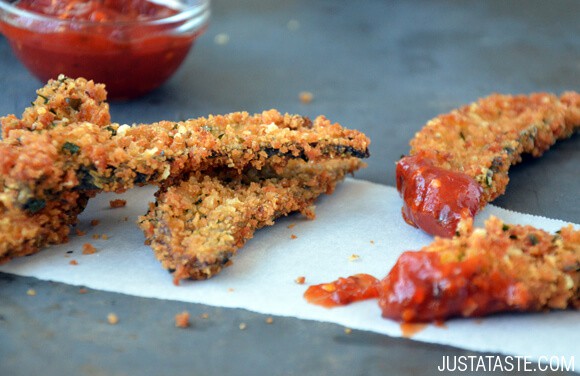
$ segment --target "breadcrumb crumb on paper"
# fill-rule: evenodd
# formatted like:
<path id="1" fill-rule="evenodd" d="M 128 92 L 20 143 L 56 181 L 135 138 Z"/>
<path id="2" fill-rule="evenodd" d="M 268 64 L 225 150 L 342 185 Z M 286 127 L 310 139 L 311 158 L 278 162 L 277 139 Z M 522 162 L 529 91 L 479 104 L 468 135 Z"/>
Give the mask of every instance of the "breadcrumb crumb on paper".
<path id="1" fill-rule="evenodd" d="M 85 243 L 84 245 L 83 243 L 82 254 L 84 255 L 88 255 L 96 253 L 96 249 L 93 245 L 89 243 Z"/>
<path id="2" fill-rule="evenodd" d="M 361 259 L 360 255 L 355 254 L 351 254 L 353 255 L 350 255 L 348 259 L 350 259 L 348 260 L 352 262 L 355 261 L 359 261 Z"/>

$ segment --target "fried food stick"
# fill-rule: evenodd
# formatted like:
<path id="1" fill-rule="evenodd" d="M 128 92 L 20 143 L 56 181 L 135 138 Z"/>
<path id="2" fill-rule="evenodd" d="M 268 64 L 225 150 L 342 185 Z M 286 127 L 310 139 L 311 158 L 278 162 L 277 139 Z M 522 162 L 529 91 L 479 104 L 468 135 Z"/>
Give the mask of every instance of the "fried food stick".
<path id="1" fill-rule="evenodd" d="M 352 173 L 364 164 L 357 158 L 347 158 L 340 160 L 331 160 L 315 163 L 293 160 L 279 173 L 267 168 L 260 170 L 252 169 L 240 175 L 237 171 L 216 171 L 210 174 L 194 173 L 190 179 L 175 186 L 167 187 L 158 192 L 156 202 L 150 205 L 149 213 L 139 219 L 140 226 L 144 231 L 147 243 L 150 244 L 163 267 L 173 272 L 174 283 L 178 284 L 181 279 L 208 279 L 230 264 L 233 256 L 259 228 L 273 224 L 275 219 L 297 211 L 309 218 L 314 218 L 313 201 L 323 193 L 330 194 L 347 173 Z"/>
<path id="2" fill-rule="evenodd" d="M 199 171 L 225 166 L 240 170 L 249 165 L 259 169 L 266 163 L 282 169 L 291 158 L 315 161 L 348 156 L 368 157 L 368 138 L 359 132 L 345 129 L 320 116 L 313 122 L 301 116 L 282 115 L 273 109 L 254 116 L 244 113 L 234 113 L 222 116 L 213 116 L 180 122 L 165 121 L 135 126 L 112 124 L 106 127 L 88 122 L 56 124 L 49 129 L 33 132 L 28 128 L 13 128 L 6 139 L 0 143 L 0 212 L 3 218 L 0 222 L 0 264 L 13 257 L 33 253 L 48 244 L 65 242 L 69 225 L 75 221 L 83 203 L 99 191 L 121 192 L 136 185 L 164 182 L 170 184 L 181 180 L 193 171 Z M 25 227 L 15 227 L 16 223 Z"/>
<path id="3" fill-rule="evenodd" d="M 18 184 L 12 179 L 4 177 L 4 173 L 11 172 L 24 181 L 36 178 L 42 179 L 48 175 L 41 172 L 35 176 L 35 168 L 46 169 L 53 159 L 44 160 L 45 154 L 51 152 L 53 146 L 43 142 L 36 144 L 30 143 L 29 156 L 21 158 L 21 166 L 8 160 L 15 158 L 14 149 L 12 154 L 0 154 L 2 174 L 0 178 L 0 264 L 13 257 L 33 253 L 45 244 L 56 244 L 66 241 L 70 225 L 76 224 L 78 215 L 85 208 L 89 198 L 95 195 L 96 191 L 63 189 L 58 195 L 48 200 L 43 198 L 35 199 L 31 196 L 31 188 L 18 189 Z M 64 126 L 78 122 L 87 121 L 104 128 L 110 124 L 109 106 L 106 102 L 106 92 L 104 86 L 82 78 L 72 79 L 61 75 L 57 80 L 51 80 L 43 87 L 37 90 L 37 98 L 33 101 L 31 106 L 25 109 L 20 119 L 13 115 L 0 118 L 2 129 L 2 144 L 20 143 L 20 134 L 24 132 L 43 133 L 56 126 Z"/>
<path id="4" fill-rule="evenodd" d="M 580 308 L 580 232 L 570 225 L 553 234 L 529 226 L 507 225 L 494 216 L 487 220 L 484 229 L 472 229 L 470 218 L 460 224 L 460 234 L 452 239 L 436 238 L 433 243 L 416 252 L 406 252 L 402 254 L 388 276 L 383 279 L 378 288 L 380 296 L 379 304 L 385 317 L 406 322 L 420 322 L 439 321 L 454 317 L 474 317 L 509 311 L 540 311 L 552 309 Z"/>
<path id="5" fill-rule="evenodd" d="M 509 180 L 508 173 L 510 166 L 521 161 L 524 153 L 536 157 L 540 156 L 559 139 L 568 138 L 580 125 L 580 95 L 570 91 L 559 98 L 553 94 L 540 93 L 514 96 L 495 94 L 431 120 L 411 141 L 410 155 L 401 159 L 397 165 L 397 187 L 405 202 L 402 211 L 405 221 L 434 235 L 450 237 L 454 234 L 459 220 L 465 217 L 472 217 L 489 202 L 504 193 Z"/>

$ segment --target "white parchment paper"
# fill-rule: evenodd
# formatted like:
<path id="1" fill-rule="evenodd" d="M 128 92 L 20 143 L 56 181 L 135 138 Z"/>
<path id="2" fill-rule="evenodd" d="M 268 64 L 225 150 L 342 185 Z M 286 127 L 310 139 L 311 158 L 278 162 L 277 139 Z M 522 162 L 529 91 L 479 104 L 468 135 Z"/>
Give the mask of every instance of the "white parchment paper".
<path id="1" fill-rule="evenodd" d="M 51 247 L 35 255 L 15 260 L 0 267 L 2 272 L 133 295 L 245 309 L 261 313 L 337 323 L 349 328 L 372 331 L 396 337 L 402 335 L 399 323 L 382 318 L 376 301 L 361 302 L 345 307 L 326 309 L 306 303 L 302 296 L 308 285 L 326 282 L 358 273 L 368 273 L 380 278 L 385 276 L 403 251 L 418 249 L 432 241 L 431 237 L 405 224 L 400 215 L 401 200 L 395 188 L 349 178 L 330 196 L 322 197 L 317 203 L 317 218 L 312 221 L 295 214 L 279 220 L 275 226 L 260 230 L 234 258 L 234 264 L 209 281 L 186 281 L 174 287 L 171 275 L 162 268 L 144 242 L 143 234 L 135 224 L 137 216 L 145 213 L 148 201 L 153 201 L 154 186 L 132 190 L 122 195 L 102 194 L 90 202 L 77 228 L 88 233 L 83 236 L 72 235 L 69 243 Z M 567 311 L 533 314 L 509 314 L 480 319 L 457 319 L 448 321 L 444 327 L 431 325 L 413 336 L 414 340 L 451 345 L 477 351 L 488 351 L 537 358 L 544 356 L 573 356 L 580 362 L 580 347 L 577 343 L 577 330 L 580 326 L 580 312 Z M 567 223 L 561 221 L 507 211 L 490 205 L 476 217 L 479 224 L 492 213 L 510 223 L 531 224 L 553 232 Z M 127 207 L 111 209 L 108 202 L 116 198 L 127 199 Z M 82 255 L 83 243 L 90 243 L 97 248 L 96 254 Z M 303 275 L 307 282 L 300 286 L 294 280 Z M 94 239 L 93 235 L 104 235 L 108 239 Z M 91 220 L 99 220 L 99 225 L 91 226 Z M 75 260 L 78 265 L 71 265 L 70 260 Z"/>

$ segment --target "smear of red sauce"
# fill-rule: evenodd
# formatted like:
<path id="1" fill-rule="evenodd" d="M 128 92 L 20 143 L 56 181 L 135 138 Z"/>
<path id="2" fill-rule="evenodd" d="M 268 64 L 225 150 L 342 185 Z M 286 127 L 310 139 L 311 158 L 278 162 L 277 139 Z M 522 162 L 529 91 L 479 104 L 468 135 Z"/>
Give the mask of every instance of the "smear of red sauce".
<path id="1" fill-rule="evenodd" d="M 356 301 L 371 299 L 379 297 L 379 293 L 377 288 L 379 283 L 379 279 L 367 274 L 357 274 L 346 278 L 340 278 L 333 282 L 310 286 L 304 294 L 305 299 L 310 303 L 323 306 L 328 308 L 345 305 L 349 304 Z"/>
<path id="2" fill-rule="evenodd" d="M 465 174 L 448 170 L 435 166 L 433 160 L 425 157 L 421 154 L 405 157 L 398 162 L 396 170 L 397 188 L 403 198 L 404 204 L 402 211 L 403 218 L 409 224 L 422 229 L 429 234 L 445 237 L 452 237 L 455 233 L 460 219 L 474 216 L 479 209 L 482 188 L 474 179 Z"/>
<path id="3" fill-rule="evenodd" d="M 110 98 L 131 98 L 145 93 L 157 87 L 168 79 L 181 64 L 191 47 L 194 40 L 202 31 L 180 35 L 170 31 L 179 25 L 164 24 L 153 26 L 118 24 L 111 22 L 160 19 L 176 14 L 177 10 L 146 0 L 115 1 L 111 0 L 90 0 L 86 1 L 72 0 L 55 1 L 47 0 L 19 0 L 14 5 L 19 8 L 43 15 L 55 16 L 63 20 L 94 21 L 93 25 L 73 26 L 57 25 L 52 21 L 40 19 L 34 20 L 21 20 L 17 18 L 14 23 L 0 22 L 0 31 L 6 36 L 12 47 L 14 52 L 28 69 L 41 80 L 46 81 L 51 78 L 55 78 L 61 73 L 71 77 L 82 77 L 106 84 Z M 34 25 L 32 29 L 20 28 L 17 23 Z"/>
<path id="4" fill-rule="evenodd" d="M 308 302 L 330 308 L 368 299 L 378 298 L 383 317 L 407 323 L 433 323 L 444 328 L 444 320 L 453 317 L 474 317 L 483 316 L 502 311 L 511 311 L 526 310 L 530 303 L 529 291 L 512 277 L 505 274 L 491 262 L 490 255 L 473 256 L 461 261 L 451 261 L 441 262 L 441 253 L 424 251 L 409 251 L 403 253 L 387 276 L 381 281 L 367 274 L 359 274 L 328 283 L 311 286 L 306 291 L 304 296 Z M 422 327 L 402 326 L 403 335 L 412 335 Z"/>
<path id="5" fill-rule="evenodd" d="M 441 262 L 441 253 L 424 251 L 404 252 L 389 273 L 381 282 L 379 288 L 380 296 L 379 303 L 384 317 L 407 322 L 440 322 L 451 317 L 477 317 L 503 311 L 525 310 L 530 301 L 528 291 L 514 279 L 493 266 L 488 255 L 469 257 L 462 261 Z"/>

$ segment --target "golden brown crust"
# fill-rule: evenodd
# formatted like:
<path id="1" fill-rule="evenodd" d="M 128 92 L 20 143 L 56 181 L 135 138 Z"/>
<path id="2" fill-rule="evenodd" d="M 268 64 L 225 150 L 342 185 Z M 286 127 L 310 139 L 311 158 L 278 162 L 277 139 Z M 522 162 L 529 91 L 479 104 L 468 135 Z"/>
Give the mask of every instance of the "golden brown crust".
<path id="1" fill-rule="evenodd" d="M 69 227 L 76 219 L 88 199 L 100 191 L 121 192 L 134 186 L 149 183 L 170 185 L 179 182 L 193 172 L 228 166 L 240 171 L 249 166 L 259 169 L 267 164 L 281 170 L 293 158 L 315 161 L 352 156 L 368 157 L 369 139 L 360 132 L 346 129 L 322 116 L 312 121 L 302 116 L 283 114 L 273 110 L 254 115 L 242 112 L 176 122 L 163 121 L 156 123 L 131 126 L 109 123 L 108 105 L 104 102 L 106 94 L 104 87 L 82 79 L 74 80 L 63 77 L 50 82 L 38 92 L 38 97 L 20 120 L 12 115 L 2 119 L 4 139 L 0 143 L 0 213 L 4 219 L 0 225 L 0 264 L 14 257 L 35 252 L 45 245 L 66 242 Z M 26 222 L 27 217 L 31 221 L 17 228 L 12 223 Z"/>
<path id="2" fill-rule="evenodd" d="M 261 170 L 246 171 L 241 175 L 233 170 L 213 171 L 205 174 L 196 173 L 188 180 L 159 192 L 155 204 L 151 204 L 148 214 L 140 218 L 139 223 L 147 239 L 164 268 L 174 271 L 175 283 L 182 279 L 208 279 L 230 264 L 232 257 L 259 228 L 271 225 L 276 218 L 298 211 L 310 218 L 314 218 L 313 202 L 320 194 L 332 192 L 339 181 L 363 165 L 357 157 L 316 163 L 293 160 L 280 172 Z"/>
<path id="3" fill-rule="evenodd" d="M 528 294 L 528 299 L 525 303 L 525 310 L 536 311 L 546 309 L 565 309 L 569 307 L 577 307 L 580 302 L 580 231 L 574 230 L 572 225 L 565 226 L 555 234 L 527 225 L 507 224 L 492 215 L 486 222 L 484 229 L 474 229 L 468 224 L 463 227 L 459 236 L 449 240 L 439 238 L 422 250 L 440 252 L 442 260 L 446 262 L 464 260 L 482 255 L 489 260 L 491 270 L 483 271 L 489 273 L 493 270 L 500 270 L 515 280 Z"/>
<path id="4" fill-rule="evenodd" d="M 79 122 L 90 122 L 104 127 L 110 123 L 109 105 L 105 102 L 107 94 L 103 84 L 96 84 L 83 78 L 72 79 L 62 75 L 56 80 L 51 80 L 43 87 L 37 91 L 37 98 L 32 102 L 32 106 L 25 109 L 20 120 L 15 115 L 10 115 L 0 118 L 0 123 L 2 127 L 2 139 L 8 138 L 11 130 L 18 129 L 37 131 L 49 129 L 58 124 L 64 125 Z"/>
<path id="5" fill-rule="evenodd" d="M 529 95 L 508 95 L 494 94 L 429 121 L 422 130 L 417 133 L 410 143 L 411 147 L 410 155 L 424 153 L 432 158 L 438 166 L 467 174 L 476 180 L 484 190 L 480 201 L 482 206 L 504 193 L 509 180 L 508 173 L 510 166 L 521 161 L 522 154 L 541 155 L 559 139 L 569 137 L 575 130 L 580 128 L 580 94 L 568 91 L 559 98 L 555 95 L 544 93 L 536 93 Z"/>
<path id="6" fill-rule="evenodd" d="M 103 128 L 111 122 L 104 86 L 82 78 L 74 79 L 61 76 L 56 80 L 51 80 L 43 87 L 37 91 L 37 97 L 23 113 L 21 120 L 12 115 L 0 118 L 3 139 L 0 144 L 0 264 L 14 257 L 22 256 L 37 252 L 43 245 L 67 242 L 70 226 L 76 223 L 78 214 L 85 208 L 89 198 L 97 194 L 94 190 L 76 191 L 63 186 L 58 196 L 36 198 L 29 179 L 49 179 L 55 176 L 66 181 L 72 175 L 51 165 L 55 158 L 56 149 L 51 143 L 49 137 L 38 135 L 56 126 L 64 126 L 80 121 L 89 121 Z M 35 133 L 42 141 L 21 143 L 22 135 Z M 8 146 L 13 143 L 20 144 L 20 149 Z M 18 188 L 18 179 L 26 182 Z M 7 174 L 12 174 L 17 180 L 10 178 Z M 28 153 L 22 153 L 23 147 Z"/>
<path id="7" fill-rule="evenodd" d="M 364 157 L 368 156 L 369 139 L 360 132 L 345 129 L 323 117 L 319 117 L 312 123 L 306 118 L 281 114 L 273 110 L 252 116 L 241 113 L 177 122 L 163 122 L 133 126 L 112 124 L 106 127 L 86 122 L 55 126 L 45 132 L 30 132 L 22 130 L 12 130 L 9 137 L 0 146 L 1 151 L 0 170 L 6 186 L 26 187 L 38 196 L 47 191 L 59 191 L 62 187 L 81 189 L 98 189 L 108 191 L 122 191 L 147 182 L 157 183 L 180 176 L 189 171 L 197 171 L 223 166 L 241 170 L 250 164 L 257 169 L 266 164 L 284 166 L 288 160 L 295 158 L 313 161 L 349 156 Z"/>

